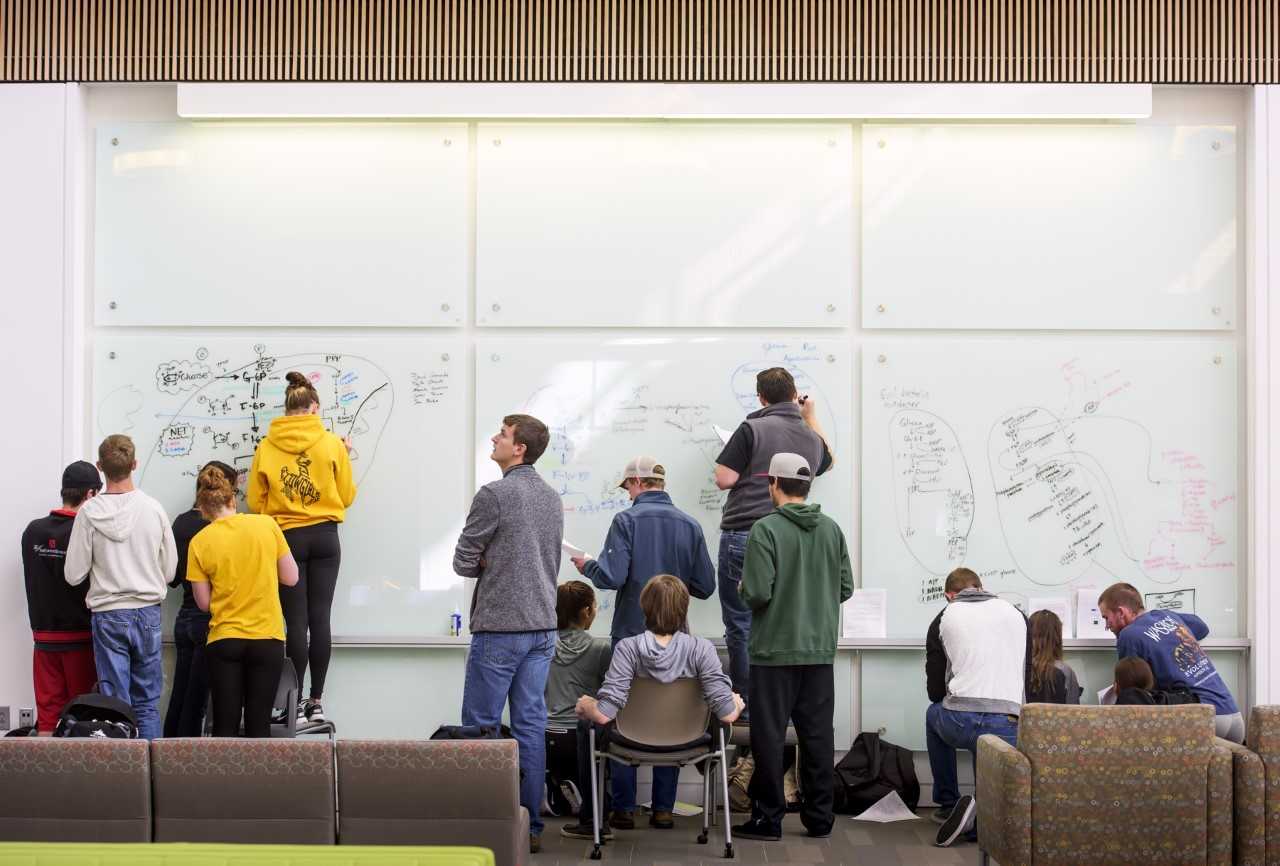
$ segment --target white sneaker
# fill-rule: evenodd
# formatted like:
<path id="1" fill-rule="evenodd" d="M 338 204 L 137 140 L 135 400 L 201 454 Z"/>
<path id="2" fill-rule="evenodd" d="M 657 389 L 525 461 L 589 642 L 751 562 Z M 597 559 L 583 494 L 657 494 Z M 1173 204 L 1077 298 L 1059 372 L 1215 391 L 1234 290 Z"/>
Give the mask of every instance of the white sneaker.
<path id="1" fill-rule="evenodd" d="M 326 721 L 322 705 L 320 701 L 315 699 L 309 699 L 304 702 L 305 706 L 305 721 L 311 723 L 321 723 Z"/>
<path id="2" fill-rule="evenodd" d="M 297 716 L 296 720 L 298 725 L 302 725 L 307 723 L 307 701 L 303 700 L 298 703 L 297 708 Z"/>

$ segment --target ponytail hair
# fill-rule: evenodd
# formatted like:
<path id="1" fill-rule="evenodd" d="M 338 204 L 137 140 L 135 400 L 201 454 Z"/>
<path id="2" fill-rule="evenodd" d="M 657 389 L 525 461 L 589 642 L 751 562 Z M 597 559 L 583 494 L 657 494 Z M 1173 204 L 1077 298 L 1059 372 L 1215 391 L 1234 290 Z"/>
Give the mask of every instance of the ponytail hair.
<path id="1" fill-rule="evenodd" d="M 231 467 L 215 462 L 204 466 L 199 475 L 197 485 L 196 507 L 206 519 L 211 520 L 224 509 L 235 505 L 235 474 Z M 229 478 L 227 470 L 231 470 Z"/>
<path id="2" fill-rule="evenodd" d="M 308 412 L 311 406 L 320 402 L 317 392 L 309 379 L 302 373 L 295 371 L 289 371 L 286 376 L 285 409 L 287 414 L 296 414 Z"/>

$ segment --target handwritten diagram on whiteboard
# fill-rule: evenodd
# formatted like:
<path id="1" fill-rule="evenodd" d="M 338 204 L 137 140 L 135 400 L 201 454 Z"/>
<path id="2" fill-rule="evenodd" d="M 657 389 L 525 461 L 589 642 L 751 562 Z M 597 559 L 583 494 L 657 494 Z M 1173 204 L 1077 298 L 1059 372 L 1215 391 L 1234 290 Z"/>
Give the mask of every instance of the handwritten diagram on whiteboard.
<path id="1" fill-rule="evenodd" d="M 320 418 L 329 431 L 349 439 L 358 495 L 340 532 L 343 558 L 334 610 L 334 632 L 350 636 L 447 634 L 449 612 L 463 600 L 461 581 L 452 574 L 451 557 L 466 497 L 463 450 L 465 441 L 459 343 L 443 338 L 286 337 L 263 339 L 192 337 L 105 337 L 95 348 L 93 444 L 109 433 L 130 434 L 137 450 L 136 484 L 161 501 L 171 518 L 192 507 L 197 471 L 209 460 L 222 460 L 239 471 L 241 496 L 256 447 L 267 434 L 272 419 L 284 413 L 285 374 L 294 369 L 310 377 L 321 399 Z"/>
<path id="2" fill-rule="evenodd" d="M 792 371 L 800 391 L 816 398 L 821 423 L 837 456 L 835 468 L 815 483 L 813 499 L 848 532 L 851 524 L 852 460 L 839 458 L 851 448 L 851 361 L 847 342 L 820 339 L 788 340 L 697 338 L 648 338 L 601 341 L 532 339 L 482 340 L 477 347 L 476 484 L 481 485 L 498 477 L 488 441 L 505 414 L 529 413 L 549 424 L 551 443 L 536 467 L 561 495 L 565 512 L 565 538 L 597 557 L 613 516 L 631 505 L 627 494 L 617 487 L 625 463 L 637 455 L 655 455 L 667 470 L 667 489 L 677 506 L 701 522 L 714 565 L 717 560 L 720 521 L 725 494 L 714 486 L 713 467 L 722 446 L 714 426 L 734 430 L 748 412 L 761 408 L 755 393 L 755 375 L 767 367 L 782 366 Z M 711 636 L 724 634 L 716 596 L 692 604 L 690 618 L 694 633 Z M 600 592 L 601 613 L 593 630 L 607 635 L 612 613 L 612 593 Z M 565 557 L 559 576 L 561 581 L 580 577 Z"/>
<path id="3" fill-rule="evenodd" d="M 942 603 L 944 577 L 954 568 L 965 565 L 982 575 L 985 586 L 1025 608 L 1031 599 L 1068 598 L 1075 588 L 1128 581 L 1153 598 L 1190 601 L 1219 637 L 1238 632 L 1237 381 L 1233 346 L 1229 341 L 1163 342 L 1023 340 L 1015 341 L 933 342 L 926 348 L 900 343 L 874 343 L 865 347 L 863 371 L 863 540 L 865 584 L 890 589 L 889 633 L 896 636 L 921 636 Z"/>

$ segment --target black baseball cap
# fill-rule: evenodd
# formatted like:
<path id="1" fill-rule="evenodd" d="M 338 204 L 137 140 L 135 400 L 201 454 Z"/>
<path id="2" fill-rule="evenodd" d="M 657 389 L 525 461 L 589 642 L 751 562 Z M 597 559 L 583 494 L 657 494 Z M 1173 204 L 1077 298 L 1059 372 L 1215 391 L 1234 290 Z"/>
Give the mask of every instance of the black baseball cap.
<path id="1" fill-rule="evenodd" d="M 99 490 L 102 486 L 102 481 L 97 469 L 93 464 L 85 461 L 76 461 L 65 468 L 62 477 L 62 489 L 84 490 L 88 489 Z"/>

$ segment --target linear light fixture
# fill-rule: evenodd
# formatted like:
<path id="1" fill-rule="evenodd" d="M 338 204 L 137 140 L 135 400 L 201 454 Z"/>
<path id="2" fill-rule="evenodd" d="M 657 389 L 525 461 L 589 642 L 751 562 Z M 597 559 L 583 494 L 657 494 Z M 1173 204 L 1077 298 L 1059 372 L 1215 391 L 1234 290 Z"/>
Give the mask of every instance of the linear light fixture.
<path id="1" fill-rule="evenodd" d="M 250 83 L 242 84 L 177 84 L 177 114 L 194 119 L 316 118 L 545 119 L 833 120 L 853 119 L 1139 119 L 1151 115 L 1152 87 L 1148 84 L 907 84 L 829 83 L 667 84 L 649 83 L 513 84 L 359 83 Z"/>

